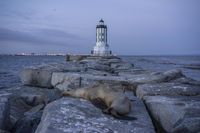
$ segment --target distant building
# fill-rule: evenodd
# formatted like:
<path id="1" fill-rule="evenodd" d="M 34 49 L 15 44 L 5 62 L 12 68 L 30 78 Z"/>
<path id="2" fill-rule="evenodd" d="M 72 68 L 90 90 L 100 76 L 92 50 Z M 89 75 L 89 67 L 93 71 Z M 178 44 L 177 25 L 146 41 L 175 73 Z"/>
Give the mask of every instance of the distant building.
<path id="1" fill-rule="evenodd" d="M 96 26 L 96 44 L 93 51 L 92 50 L 92 55 L 97 56 L 110 56 L 112 53 L 110 49 L 109 50 L 109 45 L 107 43 L 107 27 L 108 26 L 104 25 L 104 21 L 102 19 L 98 22 L 100 23 Z"/>

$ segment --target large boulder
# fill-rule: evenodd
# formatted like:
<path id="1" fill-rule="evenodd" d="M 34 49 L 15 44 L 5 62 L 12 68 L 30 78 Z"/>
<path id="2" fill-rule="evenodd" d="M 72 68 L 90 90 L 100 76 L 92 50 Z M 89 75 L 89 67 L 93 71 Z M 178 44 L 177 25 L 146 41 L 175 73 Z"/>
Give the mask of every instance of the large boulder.
<path id="1" fill-rule="evenodd" d="M 184 77 L 186 76 L 179 78 L 178 78 L 170 82 L 179 83 L 191 85 L 193 85 L 200 86 L 200 81 L 195 80 L 188 77 Z"/>
<path id="2" fill-rule="evenodd" d="M 200 96 L 189 96 L 191 97 L 185 96 L 146 96 L 144 97 L 145 103 L 154 121 L 157 128 L 158 132 L 175 133 L 196 133 L 200 131 Z"/>
<path id="3" fill-rule="evenodd" d="M 116 63 L 111 63 L 111 68 L 112 68 L 118 71 L 128 70 L 133 69 L 134 65 L 130 63 L 124 62 L 120 62 Z"/>
<path id="4" fill-rule="evenodd" d="M 180 77 L 181 76 L 178 70 L 178 74 L 177 71 L 172 70 L 164 73 L 153 73 L 145 72 L 144 74 L 128 75 L 114 76 L 110 75 L 106 76 L 89 74 L 85 73 L 73 73 L 67 72 L 69 73 L 61 72 L 55 72 L 52 74 L 52 78 L 51 83 L 53 87 L 57 88 L 62 91 L 71 88 L 76 88 L 90 85 L 99 82 L 115 84 L 115 83 L 128 84 L 131 86 L 136 86 L 140 84 L 151 83 L 158 83 L 170 81 Z"/>
<path id="5" fill-rule="evenodd" d="M 60 90 L 60 91 L 64 91 L 64 90 L 77 88 L 87 86 L 91 86 L 89 85 L 95 84 L 99 82 L 108 83 L 112 83 L 112 84 L 116 83 L 120 83 L 127 82 L 128 84 L 128 80 L 125 78 L 117 76 L 100 76 L 89 74 L 71 73 L 55 72 L 54 74 L 53 72 L 51 84 L 56 88 Z"/>
<path id="6" fill-rule="evenodd" d="M 82 99 L 74 98 L 63 98 L 61 99 L 53 102 L 49 104 L 45 107 L 41 121 L 36 131 L 36 133 L 57 133 L 72 132 L 76 133 L 83 132 L 91 133 L 96 132 L 100 133 L 117 132 L 132 133 L 130 132 L 137 133 L 155 133 L 154 128 L 150 118 L 143 103 L 143 102 L 136 98 L 132 99 L 132 105 L 133 107 L 131 112 L 128 117 L 134 117 L 137 119 L 126 120 L 122 120 L 114 118 L 112 116 L 101 113 L 103 112 L 98 108 L 97 108 L 92 104 L 88 101 Z"/>
<path id="7" fill-rule="evenodd" d="M 19 87 L 14 87 L 16 88 L 12 91 L 13 93 L 13 94 L 11 98 L 11 100 L 14 99 L 20 99 L 24 101 L 27 105 L 31 106 L 35 106 L 41 104 L 46 104 L 50 102 L 60 98 L 61 96 L 60 91 L 59 91 L 55 89 L 41 88 L 37 87 L 23 86 L 17 86 Z"/>
<path id="8" fill-rule="evenodd" d="M 166 81 L 170 81 L 178 78 L 185 77 L 182 73 L 183 72 L 179 69 L 171 69 L 173 70 L 169 70 L 163 73 L 164 76 Z"/>
<path id="9" fill-rule="evenodd" d="M 137 97 L 142 98 L 145 96 L 149 96 L 162 95 L 175 96 L 179 95 L 186 96 L 193 96 L 200 95 L 200 86 L 194 85 L 185 84 L 177 83 L 158 83 L 156 84 L 147 84 L 139 85 L 136 90 L 136 93 Z"/>
<path id="10" fill-rule="evenodd" d="M 40 121 L 42 115 L 42 111 L 38 111 L 30 115 L 27 115 L 19 119 L 14 126 L 11 131 L 15 133 L 34 133 L 37 128 L 38 125 Z"/>
<path id="11" fill-rule="evenodd" d="M 0 92 L 0 129 L 5 130 L 7 130 L 9 128 L 10 116 L 10 110 L 9 95 L 11 94 L 7 93 L 3 92 L 4 93 Z"/>
<path id="12" fill-rule="evenodd" d="M 8 131 L 4 130 L 0 129 L 0 133 L 11 133 Z"/>
<path id="13" fill-rule="evenodd" d="M 163 73 L 155 72 L 142 74 L 136 75 L 131 76 L 133 77 L 129 77 L 129 80 L 131 84 L 139 84 L 152 83 L 156 83 L 167 82 L 175 80 L 179 78 L 184 77 L 184 76 L 180 70 L 178 69 L 171 69 L 173 70 L 169 70 Z"/>
<path id="14" fill-rule="evenodd" d="M 107 62 L 103 62 L 96 60 L 98 61 L 93 60 L 89 60 L 86 62 L 81 62 L 79 63 L 84 63 L 86 67 L 86 68 L 91 69 L 102 71 L 108 72 L 112 72 L 112 70 L 108 63 Z"/>
<path id="15" fill-rule="evenodd" d="M 12 94 L 10 97 L 10 105 L 11 107 L 10 114 L 12 126 L 12 132 L 24 133 L 29 132 L 34 132 L 38 124 L 39 124 L 42 112 L 43 109 L 45 105 L 57 99 L 61 96 L 59 91 L 55 89 L 42 88 L 26 86 L 21 86 L 17 87 L 13 87 L 12 89 L 9 90 L 13 93 Z"/>
<path id="16" fill-rule="evenodd" d="M 20 76 L 21 78 L 22 84 L 26 85 L 37 86 L 42 87 L 46 87 L 50 88 L 52 87 L 51 82 L 52 71 L 47 70 L 37 69 L 28 68 L 23 70 L 22 71 Z"/>
<path id="17" fill-rule="evenodd" d="M 39 87 L 52 88 L 51 81 L 53 71 L 54 72 L 80 72 L 85 71 L 85 67 L 82 65 L 78 63 L 73 62 L 67 63 L 58 63 L 46 64 L 35 67 L 31 67 L 23 69 L 20 74 L 21 81 L 23 85 L 26 85 Z"/>
<path id="18" fill-rule="evenodd" d="M 90 55 L 66 55 L 66 61 L 80 61 L 88 57 Z"/>
<path id="19" fill-rule="evenodd" d="M 104 71 L 97 70 L 93 69 L 87 69 L 86 72 L 88 74 L 99 76 L 117 76 L 117 73 L 112 72 L 114 73 L 112 73 Z"/>

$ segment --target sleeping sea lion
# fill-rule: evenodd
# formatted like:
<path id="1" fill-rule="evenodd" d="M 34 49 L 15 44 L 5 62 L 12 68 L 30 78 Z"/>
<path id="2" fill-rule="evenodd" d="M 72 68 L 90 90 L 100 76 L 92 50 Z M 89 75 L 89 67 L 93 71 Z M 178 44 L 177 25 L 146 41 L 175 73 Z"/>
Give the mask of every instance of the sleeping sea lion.
<path id="1" fill-rule="evenodd" d="M 105 84 L 101 84 L 95 86 L 82 88 L 66 91 L 63 92 L 63 96 L 69 96 L 86 99 L 92 101 L 90 102 L 95 101 L 97 100 L 102 102 L 108 107 L 102 111 L 105 113 L 109 113 L 115 117 L 118 117 L 126 115 L 131 111 L 131 101 L 127 98 L 123 92 L 110 87 L 110 86 Z"/>

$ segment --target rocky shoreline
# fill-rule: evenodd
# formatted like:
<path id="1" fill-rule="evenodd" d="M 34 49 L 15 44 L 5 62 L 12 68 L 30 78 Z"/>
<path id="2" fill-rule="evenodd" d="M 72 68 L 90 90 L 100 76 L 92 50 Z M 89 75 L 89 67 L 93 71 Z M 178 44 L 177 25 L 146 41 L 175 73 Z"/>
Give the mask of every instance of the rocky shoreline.
<path id="1" fill-rule="evenodd" d="M 162 73 L 153 71 L 145 70 L 136 67 L 132 64 L 125 62 L 119 58 L 114 56 L 110 57 L 104 57 L 82 56 L 67 56 L 67 63 L 61 63 L 49 64 L 41 66 L 27 68 L 22 71 L 20 76 L 23 85 L 0 91 L 0 132 L 23 133 L 47 133 L 82 132 L 98 132 L 102 133 L 113 132 L 117 132 L 150 133 L 164 133 L 179 133 L 177 132 L 194 133 L 200 131 L 200 83 L 183 75 L 181 71 L 176 69 L 170 70 Z M 133 108 L 129 116 L 135 117 L 135 120 L 124 120 L 116 119 L 111 116 L 105 114 L 88 101 L 82 99 L 66 97 L 62 99 L 61 92 L 68 89 L 73 89 L 93 85 L 91 84 L 106 83 L 111 85 L 115 88 L 125 88 L 125 95 L 130 99 Z"/>

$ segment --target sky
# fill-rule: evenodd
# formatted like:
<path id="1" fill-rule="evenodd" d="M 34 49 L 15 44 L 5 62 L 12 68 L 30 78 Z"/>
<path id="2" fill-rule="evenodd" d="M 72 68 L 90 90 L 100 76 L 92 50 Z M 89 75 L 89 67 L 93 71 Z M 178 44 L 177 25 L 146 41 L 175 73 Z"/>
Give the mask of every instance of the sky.
<path id="1" fill-rule="evenodd" d="M 89 54 L 95 45 L 96 26 L 101 18 L 103 19 L 108 28 L 108 43 L 114 54 L 121 55 L 200 55 L 200 0 L 0 0 L 0 54 L 31 53 L 62 53 Z"/>

